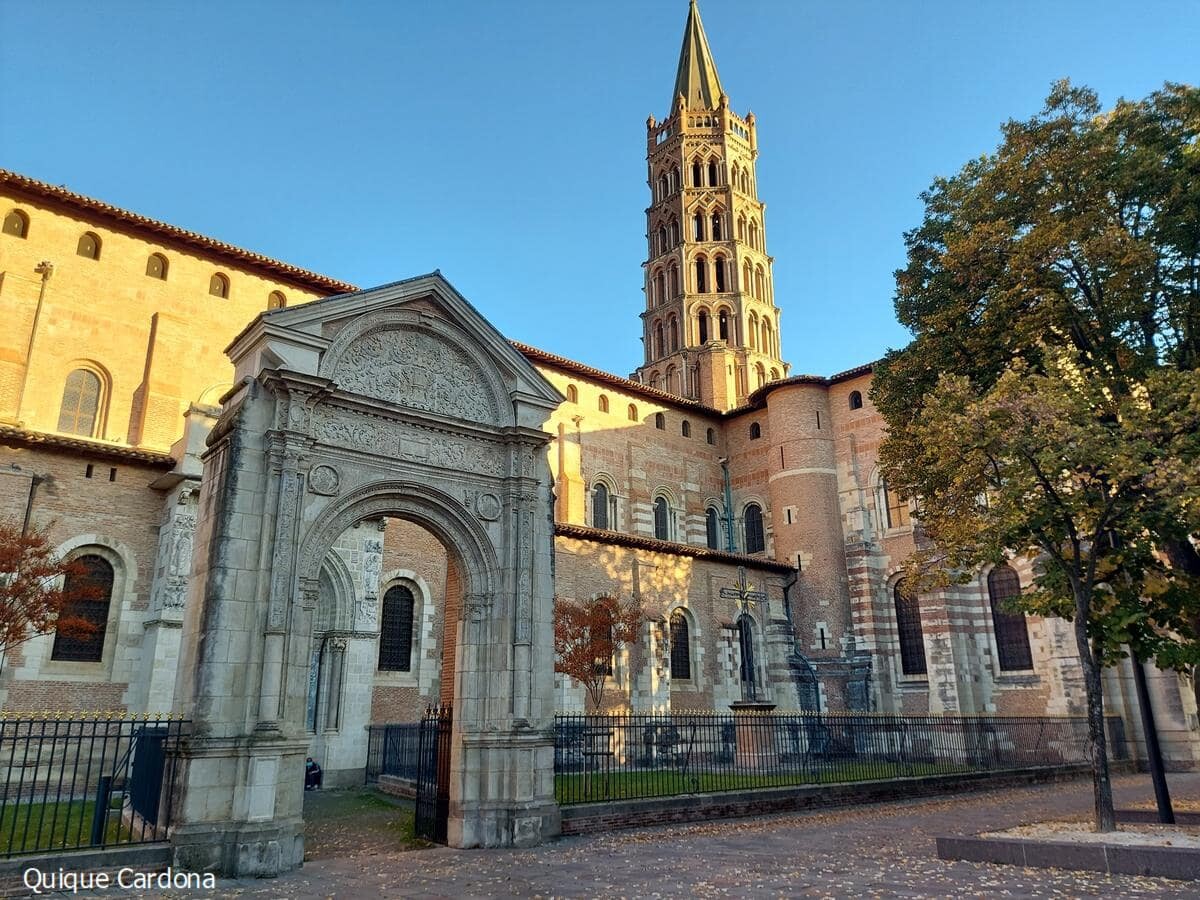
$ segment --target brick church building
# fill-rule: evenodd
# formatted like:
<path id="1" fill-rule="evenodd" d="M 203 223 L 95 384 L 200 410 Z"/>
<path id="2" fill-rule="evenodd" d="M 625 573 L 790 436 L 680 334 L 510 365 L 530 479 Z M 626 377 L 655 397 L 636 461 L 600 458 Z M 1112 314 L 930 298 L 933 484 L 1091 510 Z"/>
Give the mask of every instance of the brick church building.
<path id="1" fill-rule="evenodd" d="M 1009 613 L 1003 603 L 1030 580 L 1025 562 L 982 571 L 972 583 L 913 597 L 899 587 L 900 566 L 914 549 L 911 510 L 880 478 L 876 458 L 884 424 L 870 402 L 871 363 L 831 376 L 797 374 L 784 359 L 782 311 L 774 291 L 764 206 L 757 189 L 759 149 L 755 116 L 734 113 L 694 3 L 689 10 L 668 115 L 647 120 L 647 232 L 642 365 L 627 378 L 523 344 L 513 345 L 563 397 L 546 424 L 554 492 L 554 593 L 563 599 L 634 598 L 649 614 L 640 641 L 619 651 L 605 705 L 629 710 L 716 709 L 753 696 L 778 708 L 1013 715 L 1083 714 L 1084 692 L 1068 622 Z M 105 596 L 80 611 L 99 626 L 88 638 L 42 635 L 10 651 L 0 667 L 0 708 L 7 712 L 90 711 L 168 712 L 176 705 L 177 662 L 191 579 L 204 561 L 192 560 L 206 442 L 236 381 L 226 350 L 252 322 L 269 324 L 290 309 L 357 291 L 355 286 L 14 173 L 0 170 L 0 516 L 48 530 L 61 554 L 80 559 Z M 453 695 L 442 673 L 453 668 L 454 627 L 464 608 L 463 574 L 435 535 L 404 519 L 383 517 L 348 527 L 324 562 L 314 622 L 306 719 L 311 749 L 334 781 L 359 779 L 366 755 L 365 724 L 413 720 L 428 702 Z M 1156 672 L 1150 683 L 1167 754 L 1177 767 L 1194 767 L 1200 758 L 1193 688 L 1184 677 Z M 1136 740 L 1139 726 L 1127 663 L 1106 673 L 1107 702 Z M 463 503 L 485 522 L 503 516 L 494 496 L 464 490 Z M 437 272 L 398 283 L 401 293 L 453 292 Z M 583 688 L 556 675 L 555 696 L 560 710 L 583 708 Z M 337 475 L 318 467 L 308 475 L 307 490 L 337 492 Z M 742 585 L 765 597 L 744 607 L 729 596 Z"/>

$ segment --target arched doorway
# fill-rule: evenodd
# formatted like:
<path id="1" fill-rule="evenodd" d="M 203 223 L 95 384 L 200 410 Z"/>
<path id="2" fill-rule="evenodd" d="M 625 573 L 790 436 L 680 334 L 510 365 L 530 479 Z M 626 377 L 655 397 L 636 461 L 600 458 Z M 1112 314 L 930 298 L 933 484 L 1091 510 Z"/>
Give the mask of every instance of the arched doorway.
<path id="1" fill-rule="evenodd" d="M 338 607 L 337 541 L 362 523 L 403 519 L 435 536 L 453 562 L 460 608 L 446 611 L 439 688 L 454 706 L 450 764 L 449 844 L 465 847 L 532 844 L 559 830 L 551 772 L 537 764 L 550 748 L 553 684 L 551 491 L 542 424 L 562 397 L 438 274 L 367 291 L 264 313 L 230 346 L 239 388 L 229 394 L 205 455 L 194 570 L 181 650 L 178 711 L 194 720 L 195 735 L 184 750 L 174 843 L 176 864 L 240 875 L 273 875 L 302 860 L 302 769 L 310 743 L 308 722 L 346 709 L 320 709 L 321 659 L 317 659 L 316 698 L 310 702 L 315 635 L 321 638 L 329 688 L 351 660 L 336 627 L 360 613 Z"/>

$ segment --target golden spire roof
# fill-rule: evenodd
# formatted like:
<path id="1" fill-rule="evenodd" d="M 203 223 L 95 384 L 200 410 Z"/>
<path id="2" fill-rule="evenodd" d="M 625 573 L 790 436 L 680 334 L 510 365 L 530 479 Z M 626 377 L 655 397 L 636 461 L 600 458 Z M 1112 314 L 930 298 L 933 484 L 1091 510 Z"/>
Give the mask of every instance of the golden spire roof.
<path id="1" fill-rule="evenodd" d="M 672 106 L 681 94 L 684 98 L 686 108 L 695 109 L 699 108 L 714 109 L 718 107 L 723 91 L 697 6 L 696 0 L 691 0 L 680 54 Z"/>

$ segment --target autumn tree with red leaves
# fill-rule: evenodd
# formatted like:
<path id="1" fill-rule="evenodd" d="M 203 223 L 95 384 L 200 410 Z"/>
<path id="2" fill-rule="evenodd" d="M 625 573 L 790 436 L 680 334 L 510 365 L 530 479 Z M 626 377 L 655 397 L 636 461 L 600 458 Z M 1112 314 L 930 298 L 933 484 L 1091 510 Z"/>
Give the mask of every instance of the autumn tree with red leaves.
<path id="1" fill-rule="evenodd" d="M 96 625 L 70 613 L 71 605 L 90 599 L 94 589 L 87 583 L 86 573 L 80 563 L 61 559 L 55 552 L 47 534 L 37 529 L 26 530 L 10 521 L 0 521 L 0 655 L 34 637 L 56 630 L 74 637 L 86 636 L 95 631 Z"/>
<path id="2" fill-rule="evenodd" d="M 637 601 L 602 597 L 585 601 L 555 600 L 554 636 L 555 640 L 555 671 L 573 678 L 585 687 L 594 711 L 600 708 L 608 678 L 612 672 L 611 664 L 614 655 L 621 646 L 634 643 L 638 638 L 645 616 Z"/>

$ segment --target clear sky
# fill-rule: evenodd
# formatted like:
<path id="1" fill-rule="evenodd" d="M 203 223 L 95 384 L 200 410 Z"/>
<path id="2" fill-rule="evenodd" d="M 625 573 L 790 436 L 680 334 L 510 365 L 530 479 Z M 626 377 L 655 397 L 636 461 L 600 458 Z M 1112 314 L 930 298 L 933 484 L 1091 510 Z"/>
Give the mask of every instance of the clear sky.
<path id="1" fill-rule="evenodd" d="M 646 205 L 645 119 L 667 115 L 687 3 L 683 0 L 399 0 L 391 2 L 84 2 L 0 0 L 0 165 L 366 287 L 438 268 L 506 335 L 623 375 L 639 365 Z M 1184 2 L 803 2 L 799 0 L 701 0 L 701 11 L 723 83 L 736 111 L 757 113 L 760 139 L 759 194 L 765 201 L 785 354 L 795 373 L 829 374 L 870 360 L 907 339 L 892 315 L 893 270 L 903 263 L 902 233 L 921 220 L 920 190 L 996 145 L 1000 122 L 1036 113 L 1053 80 L 1066 77 L 1099 90 L 1103 101 L 1143 96 L 1166 81 L 1200 81 L 1200 2 Z"/>

